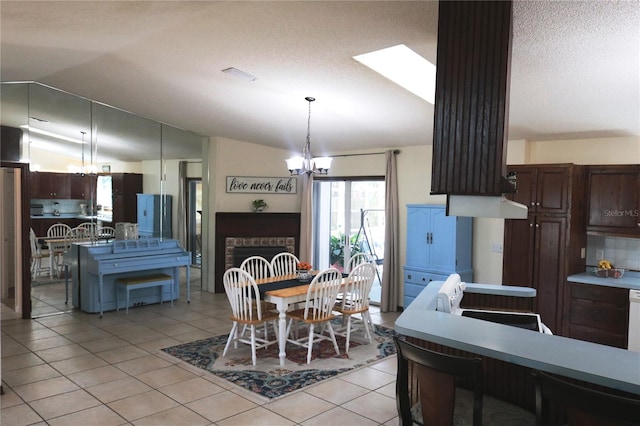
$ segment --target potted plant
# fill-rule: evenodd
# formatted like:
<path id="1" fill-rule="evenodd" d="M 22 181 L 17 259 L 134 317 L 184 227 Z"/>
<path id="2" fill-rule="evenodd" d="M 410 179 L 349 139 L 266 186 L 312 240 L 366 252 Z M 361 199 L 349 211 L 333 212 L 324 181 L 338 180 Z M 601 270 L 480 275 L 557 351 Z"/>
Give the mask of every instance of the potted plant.
<path id="1" fill-rule="evenodd" d="M 261 212 L 265 209 L 264 208 L 268 207 L 267 203 L 262 199 L 257 199 L 252 201 L 252 205 L 254 212 Z"/>
<path id="2" fill-rule="evenodd" d="M 341 233 L 337 235 L 331 235 L 330 240 L 330 262 L 331 266 L 336 268 L 342 271 L 344 267 L 344 249 L 345 235 Z M 355 235 L 350 238 L 350 255 L 352 256 L 362 251 L 361 247 L 356 240 L 356 236 Z"/>

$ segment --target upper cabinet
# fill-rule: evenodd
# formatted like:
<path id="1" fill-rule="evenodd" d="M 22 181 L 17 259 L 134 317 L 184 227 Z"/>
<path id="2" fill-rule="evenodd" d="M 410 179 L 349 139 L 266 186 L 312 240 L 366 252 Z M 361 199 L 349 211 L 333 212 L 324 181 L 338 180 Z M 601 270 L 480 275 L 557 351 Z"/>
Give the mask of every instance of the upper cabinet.
<path id="1" fill-rule="evenodd" d="M 88 200 L 95 196 L 97 174 L 83 174 L 77 173 L 69 175 L 69 198 L 79 200 Z"/>
<path id="2" fill-rule="evenodd" d="M 517 193 L 509 195 L 509 198 L 528 207 L 530 213 L 546 213 L 563 214 L 567 213 L 569 205 L 569 193 L 573 188 L 567 183 L 572 181 L 570 175 L 574 169 L 569 165 L 560 165 L 536 166 L 508 166 L 509 172 L 515 172 L 517 176 Z"/>
<path id="3" fill-rule="evenodd" d="M 587 171 L 588 177 L 588 213 L 587 230 L 589 233 L 638 237 L 640 236 L 640 166 L 634 165 L 627 166 L 589 166 Z"/>
<path id="4" fill-rule="evenodd" d="M 32 172 L 30 177 L 31 187 L 31 198 L 38 199 L 70 199 L 70 175 L 66 173 L 34 172 Z"/>
<path id="5" fill-rule="evenodd" d="M 31 199 L 58 199 L 89 200 L 95 191 L 95 187 L 96 175 L 64 173 L 40 172 L 33 172 L 30 174 L 31 190 Z"/>

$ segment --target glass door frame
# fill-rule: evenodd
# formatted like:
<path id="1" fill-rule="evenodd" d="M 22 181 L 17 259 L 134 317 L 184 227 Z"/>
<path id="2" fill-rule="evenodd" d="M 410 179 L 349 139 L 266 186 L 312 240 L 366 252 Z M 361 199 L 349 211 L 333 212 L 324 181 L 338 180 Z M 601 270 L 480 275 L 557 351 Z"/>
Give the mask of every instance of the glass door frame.
<path id="1" fill-rule="evenodd" d="M 198 183 L 200 187 L 200 201 L 202 204 L 202 187 L 203 183 L 202 178 L 197 178 L 186 178 L 187 208 L 186 216 L 187 218 L 187 241 L 186 241 L 188 249 L 192 254 L 192 265 L 199 267 L 201 267 L 202 263 L 202 205 L 200 206 L 200 210 L 198 210 L 197 190 Z M 198 223 L 200 226 L 200 234 L 197 233 L 197 229 Z M 200 235 L 200 241 L 198 241 L 198 235 Z"/>
<path id="2" fill-rule="evenodd" d="M 387 183 L 384 176 L 354 176 L 352 177 L 314 177 L 313 192 L 313 237 L 314 243 L 313 258 L 312 262 L 320 268 L 330 266 L 329 253 L 325 253 L 320 247 L 330 247 L 330 236 L 326 229 L 331 227 L 331 218 L 321 212 L 332 211 L 331 207 L 327 208 L 321 204 L 327 200 L 333 201 L 332 195 L 327 191 L 330 191 L 330 186 L 322 184 L 329 182 L 347 182 L 351 183 L 355 182 L 374 181 Z M 343 243 L 344 247 L 344 259 L 350 259 L 351 255 L 351 248 L 347 241 L 351 239 L 351 184 L 345 186 L 344 200 L 345 234 Z M 348 262 L 343 260 L 345 264 Z"/>

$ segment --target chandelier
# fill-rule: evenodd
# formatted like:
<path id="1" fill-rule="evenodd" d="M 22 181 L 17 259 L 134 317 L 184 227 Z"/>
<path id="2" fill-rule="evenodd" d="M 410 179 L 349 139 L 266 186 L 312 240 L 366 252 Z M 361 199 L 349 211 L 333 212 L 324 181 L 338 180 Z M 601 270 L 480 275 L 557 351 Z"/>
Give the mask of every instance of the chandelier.
<path id="1" fill-rule="evenodd" d="M 319 157 L 313 158 L 311 153 L 310 142 L 310 129 L 311 107 L 311 102 L 315 101 L 315 98 L 311 97 L 305 97 L 305 99 L 309 104 L 308 123 L 306 141 L 301 156 L 294 157 L 286 160 L 288 170 L 292 176 L 305 174 L 309 175 L 314 174 L 328 174 L 332 159 L 329 157 Z"/>

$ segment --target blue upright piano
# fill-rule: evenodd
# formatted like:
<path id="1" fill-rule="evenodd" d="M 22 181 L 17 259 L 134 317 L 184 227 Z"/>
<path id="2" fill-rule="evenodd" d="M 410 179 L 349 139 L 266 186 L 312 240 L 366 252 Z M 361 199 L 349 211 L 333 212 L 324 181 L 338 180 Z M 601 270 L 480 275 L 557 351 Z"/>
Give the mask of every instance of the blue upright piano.
<path id="1" fill-rule="evenodd" d="M 72 280 L 72 302 L 74 307 L 90 313 L 101 313 L 116 309 L 116 279 L 123 277 L 132 277 L 160 273 L 171 275 L 174 285 L 165 285 L 160 293 L 157 288 L 140 288 L 131 294 L 130 305 L 156 303 L 177 300 L 180 294 L 180 267 L 186 267 L 186 283 L 190 282 L 191 253 L 182 248 L 176 239 L 143 238 L 135 240 L 117 240 L 110 242 L 90 242 L 73 244 L 70 250 L 65 255 L 64 262 L 68 265 Z M 120 294 L 119 307 L 125 308 L 124 298 Z M 189 285 L 187 285 L 187 299 L 190 303 Z"/>

